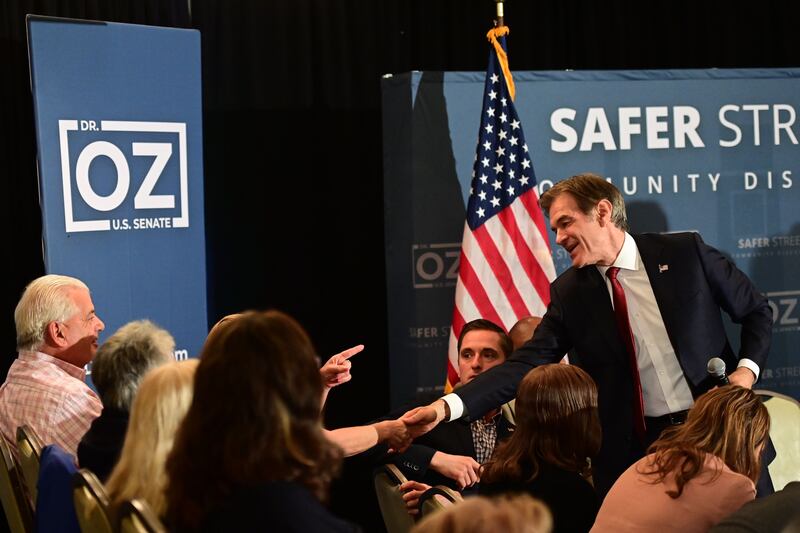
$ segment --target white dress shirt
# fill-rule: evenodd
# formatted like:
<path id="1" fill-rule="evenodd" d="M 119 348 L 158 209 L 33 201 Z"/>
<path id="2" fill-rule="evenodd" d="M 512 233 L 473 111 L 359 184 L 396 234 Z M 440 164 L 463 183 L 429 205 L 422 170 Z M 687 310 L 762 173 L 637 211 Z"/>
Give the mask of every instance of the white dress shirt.
<path id="1" fill-rule="evenodd" d="M 633 336 L 644 404 L 644 415 L 653 417 L 688 409 L 693 403 L 693 397 L 669 338 L 646 271 L 633 238 L 626 233 L 622 248 L 612 266 L 619 267 L 618 279 L 624 291 L 628 309 L 628 316 Z M 595 265 L 606 283 L 613 308 L 613 295 L 611 281 L 606 275 L 609 266 Z"/>

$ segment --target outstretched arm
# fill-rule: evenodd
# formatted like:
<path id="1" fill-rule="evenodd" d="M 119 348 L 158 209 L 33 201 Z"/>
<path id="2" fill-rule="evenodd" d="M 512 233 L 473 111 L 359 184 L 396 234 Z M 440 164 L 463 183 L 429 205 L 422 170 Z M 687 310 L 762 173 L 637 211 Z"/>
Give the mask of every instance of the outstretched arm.
<path id="1" fill-rule="evenodd" d="M 326 437 L 332 442 L 338 445 L 344 452 L 345 456 L 351 456 L 362 452 L 380 443 L 386 443 L 392 451 L 403 451 L 410 445 L 411 437 L 405 424 L 400 420 L 388 420 L 375 423 L 370 425 L 347 427 L 334 430 L 323 430 Z"/>

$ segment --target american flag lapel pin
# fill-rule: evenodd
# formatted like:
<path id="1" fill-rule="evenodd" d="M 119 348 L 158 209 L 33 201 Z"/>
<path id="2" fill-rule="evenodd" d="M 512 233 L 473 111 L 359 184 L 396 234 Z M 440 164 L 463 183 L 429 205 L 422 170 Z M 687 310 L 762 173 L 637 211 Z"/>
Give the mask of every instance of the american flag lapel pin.
<path id="1" fill-rule="evenodd" d="M 669 265 L 665 264 L 659 264 L 658 267 L 659 273 L 662 273 L 669 270 Z"/>

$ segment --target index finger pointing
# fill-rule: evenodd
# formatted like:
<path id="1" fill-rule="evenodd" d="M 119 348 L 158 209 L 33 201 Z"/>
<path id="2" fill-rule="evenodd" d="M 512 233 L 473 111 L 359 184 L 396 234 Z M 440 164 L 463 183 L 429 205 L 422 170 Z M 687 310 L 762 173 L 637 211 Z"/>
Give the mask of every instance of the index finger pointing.
<path id="1" fill-rule="evenodd" d="M 343 360 L 347 360 L 354 355 L 364 350 L 364 344 L 360 344 L 345 350 L 336 355 Z"/>

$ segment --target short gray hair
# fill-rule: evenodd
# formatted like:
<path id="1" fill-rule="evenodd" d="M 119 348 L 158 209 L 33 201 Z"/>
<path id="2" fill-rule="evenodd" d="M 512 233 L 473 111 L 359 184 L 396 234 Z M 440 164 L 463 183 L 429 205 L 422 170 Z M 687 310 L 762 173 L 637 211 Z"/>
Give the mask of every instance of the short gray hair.
<path id="1" fill-rule="evenodd" d="M 129 411 L 140 382 L 144 375 L 153 368 L 174 360 L 175 341 L 171 334 L 148 320 L 136 320 L 128 323 L 120 328 L 99 347 L 92 364 L 91 376 L 105 407 L 110 407 L 123 411 Z"/>
<path id="2" fill-rule="evenodd" d="M 39 350 L 43 345 L 45 332 L 49 323 L 56 321 L 65 321 L 79 311 L 69 293 L 69 289 L 81 289 L 89 291 L 85 283 L 76 278 L 60 275 L 51 274 L 37 278 L 27 286 L 15 309 L 14 316 L 16 327 L 17 349 L 21 351 L 32 351 Z"/>

